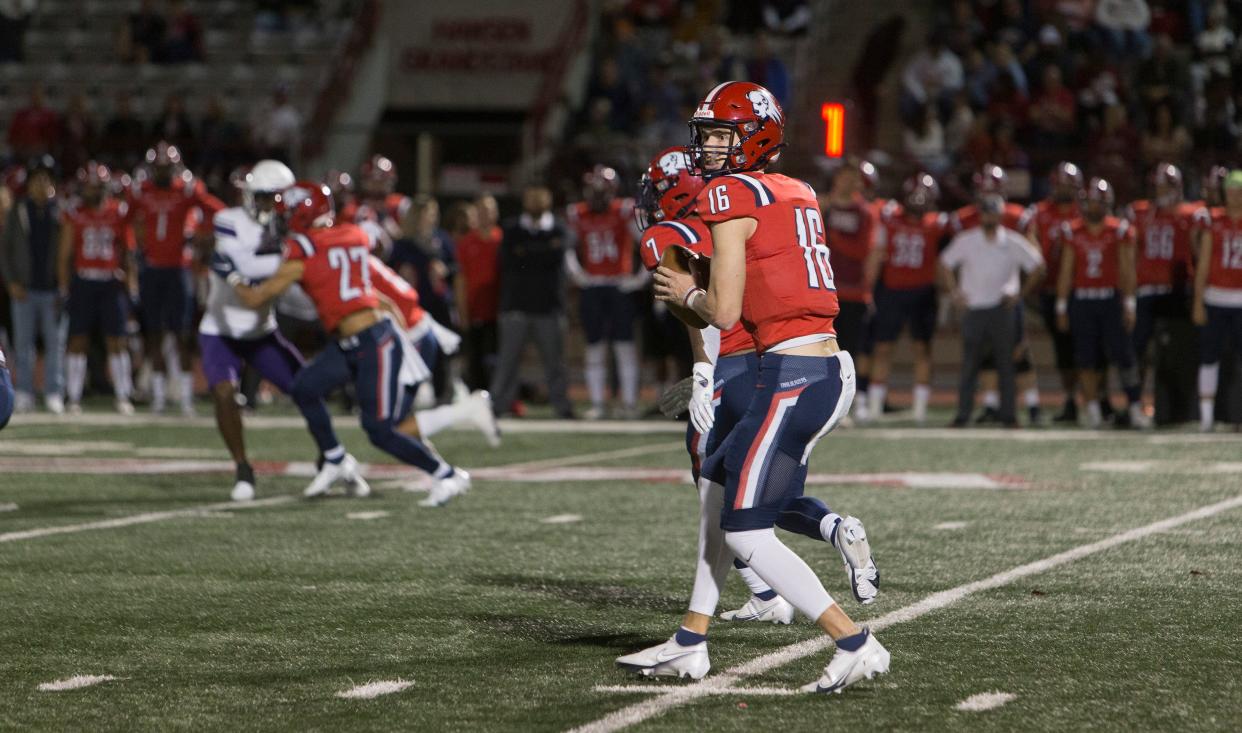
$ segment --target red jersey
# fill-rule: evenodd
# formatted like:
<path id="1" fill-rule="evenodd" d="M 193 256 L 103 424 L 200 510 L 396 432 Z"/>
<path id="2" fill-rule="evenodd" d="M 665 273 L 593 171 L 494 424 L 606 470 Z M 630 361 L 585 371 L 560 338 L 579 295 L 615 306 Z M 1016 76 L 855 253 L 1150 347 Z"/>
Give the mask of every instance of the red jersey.
<path id="1" fill-rule="evenodd" d="M 1081 219 L 1065 226 L 1068 230 L 1064 235 L 1073 249 L 1075 259 L 1073 285 L 1074 289 L 1116 289 L 1120 287 L 1120 269 L 1119 264 L 1121 246 L 1133 242 L 1133 231 L 1126 221 L 1112 216 L 1106 216 L 1096 232 L 1089 231 L 1086 221 Z"/>
<path id="2" fill-rule="evenodd" d="M 884 249 L 884 264 L 882 272 L 882 281 L 885 287 L 890 289 L 905 290 L 929 287 L 935 285 L 939 245 L 948 230 L 948 215 L 936 212 L 925 212 L 922 216 L 913 219 L 905 214 L 902 206 L 895 201 L 889 201 L 881 212 L 876 241 L 876 246 Z"/>
<path id="3" fill-rule="evenodd" d="M 1173 287 L 1183 285 L 1188 281 L 1192 262 L 1193 232 L 1210 223 L 1210 217 L 1203 207 L 1184 202 L 1164 210 L 1151 201 L 1141 200 L 1133 202 L 1126 215 L 1134 227 L 1137 244 L 1137 285 Z"/>
<path id="4" fill-rule="evenodd" d="M 865 264 L 874 245 L 875 207 L 873 202 L 866 201 L 861 194 L 857 194 L 848 205 L 840 206 L 829 204 L 826 212 L 827 240 L 831 245 L 833 268 L 838 297 L 843 301 L 867 303 L 871 301 L 872 293 L 867 289 L 865 279 Z"/>
<path id="5" fill-rule="evenodd" d="M 1232 219 L 1224 208 L 1213 209 L 1209 229 L 1211 240 L 1211 248 L 1207 258 L 1208 275 L 1207 280 L 1208 286 L 1231 290 L 1242 289 L 1242 219 Z"/>
<path id="6" fill-rule="evenodd" d="M 1042 288 L 1048 293 L 1056 290 L 1062 247 L 1066 245 L 1063 240 L 1066 225 L 1071 223 L 1081 216 L 1078 204 L 1074 202 L 1062 204 L 1047 199 L 1035 205 L 1031 222 L 1043 255 L 1049 276 L 1043 281 Z"/>
<path id="7" fill-rule="evenodd" d="M 129 222 L 141 225 L 142 254 L 146 264 L 153 267 L 178 268 L 184 267 L 187 223 L 192 210 L 199 210 L 202 222 L 209 227 L 215 213 L 225 208 L 224 203 L 208 192 L 202 183 L 192 178 L 174 179 L 172 187 L 167 189 L 157 188 L 150 180 L 144 181 L 129 201 Z"/>
<path id="8" fill-rule="evenodd" d="M 500 227 L 494 226 L 487 230 L 471 230 L 456 241 L 456 253 L 459 277 L 463 278 L 466 295 L 466 305 L 469 321 L 474 324 L 494 322 L 498 316 L 499 274 L 499 250 L 502 234 Z"/>
<path id="9" fill-rule="evenodd" d="M 375 256 L 371 254 L 368 265 L 372 283 L 376 291 L 394 303 L 403 316 L 407 328 L 411 328 L 422 320 L 426 312 L 421 306 L 418 291 L 404 279 Z"/>
<path id="10" fill-rule="evenodd" d="M 585 201 L 570 206 L 567 212 L 567 221 L 577 240 L 577 254 L 580 264 L 587 275 L 602 277 L 624 277 L 632 274 L 633 240 L 631 224 L 633 213 L 633 201 L 628 199 L 613 199 L 603 212 L 595 212 Z"/>
<path id="11" fill-rule="evenodd" d="M 301 285 L 315 305 L 325 330 L 332 332 L 344 317 L 358 311 L 378 307 L 379 301 L 370 277 L 370 267 L 372 240 L 360 227 L 349 223 L 339 223 L 330 228 L 315 229 L 307 234 L 292 234 L 285 244 L 284 256 L 287 260 L 305 262 Z"/>
<path id="12" fill-rule="evenodd" d="M 1033 207 L 1026 207 L 1013 203 L 1006 203 L 1002 214 L 1001 225 L 1027 236 L 1031 225 L 1034 213 Z M 981 226 L 981 219 L 978 208 L 974 203 L 960 208 L 951 215 L 950 222 L 953 233 L 959 233 L 965 230 Z"/>
<path id="13" fill-rule="evenodd" d="M 669 246 L 680 245 L 707 257 L 712 256 L 713 252 L 710 230 L 700 219 L 692 217 L 682 220 L 672 220 L 658 223 L 645 230 L 641 236 L 641 257 L 644 267 L 652 272 L 659 264 L 664 252 Z M 721 332 L 720 357 L 756 350 L 755 340 L 740 322 L 729 329 Z"/>
<path id="14" fill-rule="evenodd" d="M 400 225 L 412 205 L 412 198 L 396 192 L 387 194 L 382 200 L 352 200 L 344 205 L 338 218 L 343 221 L 351 221 L 357 223 L 372 221 L 382 224 L 390 219 Z"/>
<path id="15" fill-rule="evenodd" d="M 746 243 L 746 278 L 741 320 L 762 352 L 777 347 L 793 339 L 824 334 L 835 335 L 832 322 L 839 311 L 838 295 L 825 237 L 824 222 L 813 190 L 805 182 L 782 175 L 755 172 L 724 175 L 710 181 L 698 196 L 697 209 L 701 218 L 709 224 L 746 217 L 757 220 L 756 230 Z M 870 250 L 869 236 L 864 246 Z"/>
<path id="16" fill-rule="evenodd" d="M 73 266 L 76 274 L 95 280 L 114 278 L 122 266 L 124 257 L 131 247 L 127 232 L 125 203 L 109 199 L 98 207 L 79 207 L 63 215 L 64 224 L 73 227 Z"/>

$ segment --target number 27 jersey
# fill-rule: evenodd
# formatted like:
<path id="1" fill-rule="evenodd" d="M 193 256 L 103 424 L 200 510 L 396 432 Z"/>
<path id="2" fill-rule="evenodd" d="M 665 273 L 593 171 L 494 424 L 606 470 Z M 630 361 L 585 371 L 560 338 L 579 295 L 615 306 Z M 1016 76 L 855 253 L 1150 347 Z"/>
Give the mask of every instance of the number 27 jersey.
<path id="1" fill-rule="evenodd" d="M 315 305 L 324 329 L 332 333 L 343 318 L 357 311 L 378 307 L 379 301 L 371 282 L 369 264 L 373 241 L 360 226 L 348 223 L 339 223 L 332 227 L 313 230 L 306 234 L 293 234 L 286 240 L 284 257 L 288 260 L 305 262 L 301 285 Z"/>
<path id="2" fill-rule="evenodd" d="M 705 223 L 712 224 L 740 218 L 752 218 L 758 223 L 755 231 L 746 243 L 746 278 L 742 309 L 742 323 L 753 335 L 761 352 L 790 346 L 796 340 L 834 335 L 833 322 L 839 310 L 822 217 L 814 192 L 805 182 L 782 175 L 755 172 L 724 175 L 710 180 L 699 196 L 696 210 Z"/>

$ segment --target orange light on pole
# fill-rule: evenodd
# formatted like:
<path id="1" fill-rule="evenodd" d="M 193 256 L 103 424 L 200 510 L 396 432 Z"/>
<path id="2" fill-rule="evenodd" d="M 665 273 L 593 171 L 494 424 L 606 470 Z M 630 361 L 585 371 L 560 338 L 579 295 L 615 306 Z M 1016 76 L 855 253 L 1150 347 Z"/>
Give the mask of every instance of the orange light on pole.
<path id="1" fill-rule="evenodd" d="M 841 158 L 844 152 L 845 122 L 845 109 L 843 104 L 837 103 L 823 103 L 821 110 L 821 116 L 825 124 L 825 138 L 824 151 L 826 156 L 830 158 Z"/>

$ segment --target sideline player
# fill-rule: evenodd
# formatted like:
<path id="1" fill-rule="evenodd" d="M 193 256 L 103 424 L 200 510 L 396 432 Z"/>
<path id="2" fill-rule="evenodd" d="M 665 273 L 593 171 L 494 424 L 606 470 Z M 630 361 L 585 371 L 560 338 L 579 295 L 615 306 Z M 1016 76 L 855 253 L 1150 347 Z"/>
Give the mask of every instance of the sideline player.
<path id="1" fill-rule="evenodd" d="M 369 264 L 374 241 L 356 224 L 335 222 L 335 209 L 328 187 L 317 182 L 301 181 L 281 194 L 281 205 L 288 214 L 291 236 L 285 242 L 284 260 L 271 278 L 253 287 L 233 279 L 235 290 L 243 304 L 254 309 L 274 299 L 298 281 L 315 305 L 325 329 L 332 335 L 325 349 L 297 374 L 290 392 L 295 401 L 319 399 L 344 382 L 354 383 L 362 426 L 374 446 L 434 477 L 431 495 L 420 504 L 435 507 L 470 489 L 469 474 L 448 464 L 425 443 L 396 429 L 409 414 L 415 396 L 409 387 L 430 376 L 425 364 L 392 322 L 381 315 L 382 302 L 371 282 Z M 348 482 L 357 472 L 357 464 L 343 449 L 329 420 L 311 420 L 307 423 L 326 462 L 303 495 L 311 497 L 325 494 L 338 479 Z"/>
<path id="2" fill-rule="evenodd" d="M 1213 210 L 1210 224 L 1199 237 L 1194 286 L 1193 322 L 1201 328 L 1200 359 L 1198 382 L 1200 397 L 1200 430 L 1210 433 L 1214 426 L 1215 398 L 1219 383 L 1220 364 L 1226 343 L 1231 341 L 1234 355 L 1242 355 L 1242 170 L 1234 169 L 1224 179 L 1224 207 Z"/>
<path id="3" fill-rule="evenodd" d="M 8 368 L 6 358 L 2 348 L 0 348 L 0 429 L 4 428 L 10 420 L 13 412 L 15 397 L 15 391 L 11 375 Z"/>
<path id="4" fill-rule="evenodd" d="M 275 206 L 278 195 L 296 182 L 291 170 L 280 161 L 262 160 L 255 164 L 242 180 L 242 205 L 220 211 L 214 216 L 215 248 L 205 311 L 198 330 L 203 371 L 213 398 L 217 428 L 235 464 L 235 483 L 230 497 L 235 501 L 253 500 L 257 481 L 246 451 L 238 388 L 243 365 L 249 365 L 276 388 L 289 395 L 295 375 L 304 363 L 301 354 L 278 331 L 272 302 L 253 307 L 244 304 L 227 281 L 231 271 L 247 282 L 258 283 L 272 276 L 281 264 L 279 224 Z M 322 399 L 294 399 L 309 425 L 331 420 Z M 355 496 L 369 494 L 367 483 L 359 478 L 351 486 Z"/>
<path id="5" fill-rule="evenodd" d="M 1139 368 L 1140 387 L 1144 384 L 1149 361 L 1148 352 L 1157 319 L 1189 320 L 1188 308 L 1192 277 L 1192 251 L 1197 231 L 1211 222 L 1206 208 L 1184 201 L 1184 178 L 1180 169 L 1171 163 L 1163 162 L 1156 165 L 1151 175 L 1153 198 L 1133 202 L 1126 210 L 1125 217 L 1134 227 L 1137 253 L 1136 276 L 1136 316 L 1132 337 L 1133 347 Z"/>
<path id="6" fill-rule="evenodd" d="M 852 359 L 837 346 L 832 321 L 839 310 L 820 211 L 812 188 L 800 180 L 763 172 L 783 148 L 783 111 L 769 91 L 749 82 L 727 82 L 710 91 L 692 118 L 692 158 L 708 180 L 696 203 L 699 215 L 710 227 L 714 248 L 711 283 L 702 291 L 690 276 L 659 267 L 655 276 L 657 298 L 692 310 L 706 322 L 727 330 L 740 320 L 751 334 L 761 355 L 757 385 L 744 415 L 719 448 L 704 461 L 701 480 L 704 518 L 720 513 L 720 523 L 707 519 L 691 608 L 681 629 L 664 644 L 618 659 L 618 663 L 650 675 L 688 675 L 698 680 L 710 669 L 705 635 L 732 557 L 747 563 L 765 582 L 836 641 L 837 650 L 820 678 L 802 689 L 811 692 L 831 692 L 888 670 L 890 654 L 868 630 L 857 626 L 833 600 L 807 564 L 778 539 L 773 530 L 777 518 L 803 491 L 810 451 L 847 413 L 855 390 Z M 872 564 L 865 535 L 845 538 L 855 571 Z"/>
<path id="7" fill-rule="evenodd" d="M 618 179 L 617 172 L 608 166 L 598 165 L 583 176 L 583 201 L 567 207 L 567 223 L 576 238 L 576 251 L 566 250 L 566 272 L 580 290 L 580 316 L 585 339 L 585 377 L 591 406 L 584 414 L 585 419 L 596 420 L 604 418 L 607 375 L 607 348 L 611 344 L 621 396 L 621 415 L 629 420 L 638 416 L 639 361 L 633 333 L 635 316 L 633 292 L 646 284 L 646 273 L 633 274 L 633 219 L 634 201 L 617 197 Z"/>
<path id="8" fill-rule="evenodd" d="M 883 414 L 893 346 L 907 323 L 914 349 L 913 415 L 916 422 L 925 423 L 931 388 L 931 342 L 935 331 L 937 314 L 936 273 L 939 245 L 948 230 L 948 216 L 936 210 L 940 188 L 932 176 L 923 172 L 904 183 L 904 205 L 893 200 L 886 203 L 880 213 L 874 249 L 868 262 L 868 280 L 880 283 L 875 294 L 874 339 L 871 384 L 863 398 L 870 402 L 869 413 L 876 418 Z"/>
<path id="9" fill-rule="evenodd" d="M 90 338 L 97 326 L 102 330 L 106 345 L 108 369 L 113 385 L 116 409 L 123 415 L 133 414 L 134 409 L 130 399 L 132 388 L 132 368 L 125 341 L 127 295 L 132 278 L 132 265 L 125 204 L 109 197 L 110 171 L 106 166 L 91 160 L 77 172 L 81 198 L 80 206 L 63 214 L 58 262 L 58 277 L 61 295 L 67 297 L 69 316 L 69 335 L 66 358 L 66 389 L 70 414 L 80 414 L 87 369 L 87 350 Z"/>
<path id="10" fill-rule="evenodd" d="M 1092 178 L 1085 192 L 1082 219 L 1070 226 L 1063 236 L 1068 246 L 1063 248 L 1058 283 L 1056 307 L 1059 328 L 1070 333 L 1073 339 L 1078 378 L 1086 408 L 1088 427 L 1099 428 L 1103 421 L 1100 398 L 1107 394 L 1107 380 L 1101 380 L 1102 355 L 1106 355 L 1116 367 L 1129 404 L 1130 426 L 1137 428 L 1150 427 L 1150 420 L 1142 410 L 1141 389 L 1132 343 L 1129 338 L 1135 319 L 1135 265 L 1133 232 L 1127 222 L 1111 215 L 1115 191 L 1105 179 Z"/>
<path id="11" fill-rule="evenodd" d="M 217 211 L 225 208 L 224 203 L 206 191 L 206 187 L 184 168 L 178 148 L 162 140 L 145 155 L 149 178 L 137 182 L 129 202 L 129 215 L 140 259 L 139 296 L 147 356 L 152 365 L 152 413 L 162 413 L 166 406 L 167 374 L 175 377 L 183 415 L 193 415 L 193 376 L 188 345 L 184 336 L 191 325 L 193 289 L 185 254 L 187 220 L 195 211 L 208 223 Z M 175 348 L 166 349 L 165 336 L 173 336 Z"/>
<path id="12" fill-rule="evenodd" d="M 1076 397 L 1077 381 L 1072 337 L 1058 327 L 1055 305 L 1062 247 L 1066 246 L 1062 239 L 1065 227 L 1081 217 L 1079 202 L 1083 194 L 1085 183 L 1083 173 L 1075 164 L 1064 161 L 1057 165 L 1050 176 L 1051 190 L 1048 198 L 1036 204 L 1033 219 L 1034 232 L 1039 243 L 1049 276 L 1045 278 L 1040 290 L 1040 313 L 1053 344 L 1055 362 L 1064 394 L 1063 408 L 1053 419 L 1054 423 L 1078 423 L 1078 417 Z"/>
<path id="13" fill-rule="evenodd" d="M 714 451 L 738 422 L 754 392 L 758 358 L 753 338 L 740 323 L 727 330 L 687 328 L 695 356 L 686 440 L 693 477 L 698 486 L 702 459 Z M 654 272 L 668 247 L 684 247 L 707 258 L 712 254 L 710 229 L 694 214 L 695 200 L 704 180 L 690 170 L 690 159 L 682 146 L 663 150 L 646 170 L 638 210 L 640 224 L 647 224 L 640 239 L 643 265 Z M 721 613 L 721 619 L 731 621 L 765 621 L 787 624 L 793 621 L 794 609 L 743 562 L 734 557 L 733 564 L 752 593 L 742 608 Z M 852 532 L 857 519 L 842 519 L 816 497 L 797 498 L 776 520 L 781 529 L 835 544 L 836 528 L 843 520 Z M 853 587 L 860 601 L 868 604 L 877 592 L 869 576 L 859 576 Z M 715 514 L 702 516 L 703 522 L 718 522 Z"/>

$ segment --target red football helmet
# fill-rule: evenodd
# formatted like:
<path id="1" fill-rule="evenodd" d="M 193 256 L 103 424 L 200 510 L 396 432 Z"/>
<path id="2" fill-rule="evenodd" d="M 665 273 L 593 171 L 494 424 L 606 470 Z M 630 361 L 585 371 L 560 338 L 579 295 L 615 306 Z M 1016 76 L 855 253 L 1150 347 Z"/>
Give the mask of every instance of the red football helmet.
<path id="1" fill-rule="evenodd" d="M 1184 190 L 1184 176 L 1179 167 L 1169 162 L 1165 161 L 1157 164 L 1151 174 L 1151 181 L 1155 195 L 1157 205 L 1163 207 L 1174 205 L 1181 201 Z"/>
<path id="2" fill-rule="evenodd" d="M 334 169 L 325 174 L 324 182 L 330 189 L 335 197 L 341 196 L 352 192 L 354 187 L 354 181 L 352 176 L 347 172 L 342 170 Z"/>
<path id="3" fill-rule="evenodd" d="M 874 194 L 878 188 L 880 183 L 879 175 L 877 167 L 870 161 L 864 159 L 859 161 L 858 168 L 863 189 L 867 194 Z"/>
<path id="4" fill-rule="evenodd" d="M 1062 161 L 1056 165 L 1050 176 L 1050 181 L 1052 186 L 1074 191 L 1076 195 L 1082 188 L 1085 181 L 1084 176 L 1080 168 L 1072 162 Z"/>
<path id="5" fill-rule="evenodd" d="M 277 196 L 277 211 L 286 216 L 290 231 L 301 233 L 305 233 L 314 228 L 330 227 L 334 223 L 335 205 L 330 188 L 323 183 L 302 180 L 297 182 Z"/>
<path id="6" fill-rule="evenodd" d="M 376 154 L 360 166 L 359 173 L 359 181 L 364 192 L 375 196 L 386 195 L 394 191 L 397 181 L 397 171 L 394 163 L 385 156 Z"/>
<path id="7" fill-rule="evenodd" d="M 1089 215 L 1096 213 L 1101 216 L 1109 212 L 1113 207 L 1115 200 L 1115 194 L 1112 186 L 1106 179 L 1095 177 L 1089 181 L 1084 194 L 1084 199 L 1087 205 L 1085 213 Z M 1100 205 L 1093 211 L 1092 203 Z"/>
<path id="8" fill-rule="evenodd" d="M 1204 175 L 1201 188 L 1206 205 L 1211 206 L 1221 206 L 1224 200 L 1223 187 L 1224 181 L 1229 173 L 1229 169 L 1220 165 L 1212 165 Z"/>
<path id="9" fill-rule="evenodd" d="M 641 180 L 638 202 L 635 208 L 636 221 L 641 230 L 661 221 L 683 219 L 693 211 L 699 193 L 705 185 L 703 179 L 692 171 L 690 157 L 685 147 L 678 146 L 666 149 L 653 158 Z"/>
<path id="10" fill-rule="evenodd" d="M 145 159 L 147 164 L 151 166 L 177 166 L 183 163 L 179 149 L 166 141 L 161 140 L 153 147 L 146 152 Z"/>
<path id="11" fill-rule="evenodd" d="M 996 164 L 988 163 L 973 175 L 973 183 L 976 194 L 995 193 L 1005 195 L 1007 176 L 1003 168 Z"/>
<path id="12" fill-rule="evenodd" d="M 903 201 L 905 208 L 909 213 L 920 214 L 933 210 L 939 198 L 940 193 L 938 184 L 930 174 L 920 173 L 906 180 L 903 186 L 904 197 Z"/>
<path id="13" fill-rule="evenodd" d="M 762 86 L 748 82 L 732 81 L 717 85 L 700 104 L 689 122 L 691 129 L 691 143 L 688 148 L 695 170 L 706 179 L 726 173 L 761 170 L 778 159 L 783 143 L 784 112 L 772 93 Z M 705 130 L 722 127 L 731 129 L 732 137 L 730 144 L 705 145 Z M 709 157 L 712 168 L 708 169 Z"/>
<path id="14" fill-rule="evenodd" d="M 79 184 L 83 186 L 105 186 L 111 181 L 111 172 L 107 166 L 92 160 L 88 162 L 76 172 L 76 177 Z"/>

